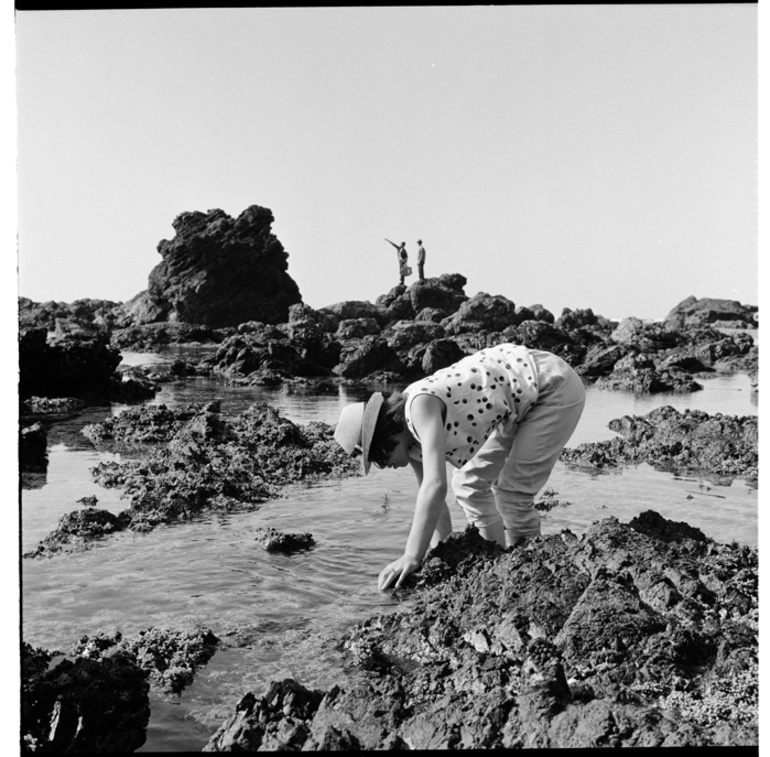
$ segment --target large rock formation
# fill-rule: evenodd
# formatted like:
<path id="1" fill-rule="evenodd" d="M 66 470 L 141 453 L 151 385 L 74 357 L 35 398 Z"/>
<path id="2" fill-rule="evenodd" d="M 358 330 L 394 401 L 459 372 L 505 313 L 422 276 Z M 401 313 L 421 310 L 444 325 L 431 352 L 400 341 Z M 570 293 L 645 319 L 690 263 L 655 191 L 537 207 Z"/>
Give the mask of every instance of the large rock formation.
<path id="1" fill-rule="evenodd" d="M 275 216 L 267 209 L 253 204 L 234 219 L 220 209 L 181 213 L 172 223 L 177 235 L 171 240 L 163 240 L 157 245 L 163 261 L 150 272 L 148 288 L 125 305 L 134 323 L 150 323 L 162 321 L 179 321 L 217 328 L 236 325 L 249 321 L 272 323 L 287 322 L 289 306 L 302 300 L 296 283 L 287 272 L 287 253 L 270 229 Z"/>
<path id="2" fill-rule="evenodd" d="M 708 324 L 715 324 L 730 327 L 744 328 L 756 326 L 758 310 L 757 306 L 744 305 L 737 301 L 731 300 L 711 298 L 697 298 L 690 296 L 673 308 L 665 318 L 664 325 L 677 329 Z"/>

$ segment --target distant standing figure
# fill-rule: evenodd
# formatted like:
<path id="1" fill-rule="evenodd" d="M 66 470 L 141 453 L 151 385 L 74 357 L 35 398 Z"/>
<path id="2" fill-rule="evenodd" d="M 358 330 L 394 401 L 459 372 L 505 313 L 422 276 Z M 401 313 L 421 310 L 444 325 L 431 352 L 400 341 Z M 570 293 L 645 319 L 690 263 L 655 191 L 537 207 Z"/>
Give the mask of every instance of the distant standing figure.
<path id="1" fill-rule="evenodd" d="M 424 266 L 426 253 L 421 240 L 417 239 L 418 248 L 417 257 L 418 277 L 421 282 L 425 280 L 424 273 Z"/>
<path id="2" fill-rule="evenodd" d="M 397 253 L 397 257 L 399 264 L 400 284 L 404 285 L 404 280 L 406 276 L 411 274 L 411 270 L 408 265 L 408 254 L 405 247 L 405 241 L 398 245 L 386 238 L 387 241 L 396 248 Z"/>

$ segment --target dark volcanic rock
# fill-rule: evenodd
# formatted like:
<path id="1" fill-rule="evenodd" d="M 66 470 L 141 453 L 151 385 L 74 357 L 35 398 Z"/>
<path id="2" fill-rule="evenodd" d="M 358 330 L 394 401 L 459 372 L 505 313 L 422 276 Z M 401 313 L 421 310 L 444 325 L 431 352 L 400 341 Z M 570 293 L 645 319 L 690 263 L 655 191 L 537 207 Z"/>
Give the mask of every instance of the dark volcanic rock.
<path id="1" fill-rule="evenodd" d="M 106 634 L 102 632 L 93 637 L 83 636 L 75 647 L 74 654 L 79 657 L 91 660 L 103 659 L 105 655 L 114 656 L 116 652 L 129 655 L 148 674 L 150 683 L 164 692 L 177 694 L 192 683 L 198 669 L 209 661 L 219 647 L 219 640 L 210 629 L 197 626 L 181 628 L 157 627 L 152 626 L 125 640 L 120 633 Z"/>
<path id="2" fill-rule="evenodd" d="M 280 377 L 303 376 L 327 376 L 338 362 L 341 350 L 341 344 L 317 323 L 309 320 L 302 320 L 278 327 L 261 324 L 249 324 L 248 329 L 239 329 L 240 333 L 225 339 L 211 359 L 213 369 L 231 378 L 248 376 L 257 373 L 262 376 L 274 374 Z"/>
<path id="3" fill-rule="evenodd" d="M 723 323 L 738 327 L 756 327 L 755 315 L 759 312 L 756 306 L 744 305 L 737 301 L 732 300 L 709 298 L 697 298 L 690 296 L 674 307 L 665 318 L 664 322 L 667 327 L 677 329 L 715 323 Z"/>
<path id="4" fill-rule="evenodd" d="M 432 308 L 444 311 L 445 315 L 450 315 L 458 310 L 462 303 L 468 299 L 464 292 L 464 288 L 467 282 L 466 278 L 460 274 L 444 274 L 436 278 L 429 278 L 422 282 L 416 282 L 409 287 L 408 293 L 414 313 L 418 313 L 426 308 Z"/>
<path id="5" fill-rule="evenodd" d="M 319 312 L 327 316 L 331 316 L 339 321 L 350 319 L 371 318 L 378 322 L 383 327 L 389 320 L 386 309 L 366 301 L 350 300 L 352 301 L 345 301 L 321 308 Z"/>
<path id="6" fill-rule="evenodd" d="M 104 300 L 80 299 L 69 303 L 49 301 L 41 303 L 19 296 L 19 325 L 22 330 L 33 328 L 43 328 L 50 332 L 56 330 L 63 332 L 74 330 L 86 331 L 103 335 L 122 323 L 125 318 L 125 314 L 122 303 Z"/>
<path id="7" fill-rule="evenodd" d="M 480 292 L 461 304 L 457 312 L 442 321 L 445 330 L 448 335 L 483 331 L 503 331 L 506 327 L 517 325 L 519 321 L 514 303 L 501 295 L 492 296 L 484 292 Z"/>
<path id="8" fill-rule="evenodd" d="M 364 318 L 346 319 L 340 320 L 336 333 L 337 338 L 344 340 L 363 337 L 363 336 L 379 334 L 382 330 L 376 319 L 369 317 Z"/>
<path id="9" fill-rule="evenodd" d="M 119 352 L 110 346 L 104 338 L 68 338 L 48 340 L 45 329 L 31 329 L 21 332 L 19 344 L 19 394 L 21 399 L 32 397 L 74 397 L 86 399 L 107 398 L 120 380 L 116 369 L 121 360 Z"/>
<path id="10" fill-rule="evenodd" d="M 23 746 L 26 752 L 61 754 L 66 752 L 104 754 L 133 752 L 145 742 L 150 713 L 147 675 L 131 655 L 121 652 L 95 660 L 86 659 L 62 660 L 53 669 L 47 670 L 51 655 L 44 650 L 34 649 L 24 642 L 22 648 L 22 694 L 21 733 Z"/>
<path id="11" fill-rule="evenodd" d="M 19 449 L 19 465 L 21 471 L 31 471 L 44 472 L 47 468 L 47 436 L 45 428 L 39 423 L 34 423 L 20 428 Z"/>
<path id="12" fill-rule="evenodd" d="M 461 348 L 451 339 L 436 339 L 428 345 L 423 356 L 421 365 L 424 375 L 430 375 L 441 369 L 452 365 L 463 358 L 465 354 Z"/>
<path id="13" fill-rule="evenodd" d="M 402 746 L 410 749 L 573 748 L 756 744 L 758 736 L 758 562 L 756 549 L 715 543 L 696 530 L 646 512 L 627 526 L 612 518 L 594 524 L 581 539 L 567 531 L 506 551 L 482 539 L 474 529 L 452 536 L 428 554 L 422 567 L 400 590 L 408 600 L 403 609 L 369 618 L 342 637 L 341 646 L 359 672 L 325 691 L 311 690 L 290 679 L 273 683 L 265 696 L 244 695 L 232 717 L 214 734 L 204 751 L 317 749 L 340 742 L 364 750 Z"/>
<path id="14" fill-rule="evenodd" d="M 212 327 L 234 326 L 246 321 L 255 320 L 271 323 L 287 322 L 289 306 L 302 300 L 299 289 L 288 273 L 287 254 L 271 230 L 274 217 L 269 209 L 252 204 L 235 219 L 219 209 L 202 212 L 185 212 L 176 217 L 172 224 L 177 235 L 171 240 L 162 240 L 158 245 L 158 251 L 164 260 L 150 272 L 147 290 L 126 303 L 126 311 L 135 323 L 141 324 L 162 321 L 178 321 Z"/>
<path id="15" fill-rule="evenodd" d="M 352 340 L 343 346 L 340 356 L 340 363 L 335 367 L 334 372 L 344 378 L 362 378 L 375 372 L 384 370 L 399 373 L 403 371 L 404 367 L 401 360 L 396 352 L 382 336 L 368 336 L 358 340 Z"/>
<path id="16" fill-rule="evenodd" d="M 599 379 L 596 385 L 602 388 L 619 389 L 642 393 L 679 392 L 689 392 L 703 389 L 702 385 L 697 382 L 687 373 L 674 363 L 669 363 L 668 367 L 658 371 L 651 356 L 644 354 L 631 354 L 622 358 L 614 365 L 612 373 Z"/>
<path id="17" fill-rule="evenodd" d="M 718 414 L 712 415 L 696 410 L 685 410 L 683 414 L 668 405 L 654 410 L 645 416 L 625 416 L 610 422 L 609 428 L 622 436 L 610 440 L 596 443 L 584 443 L 573 449 L 568 447 L 562 452 L 561 461 L 578 466 L 598 468 L 645 462 L 659 469 L 696 473 L 715 478 L 745 477 L 750 480 L 756 479 L 758 472 L 758 420 L 756 416 L 737 417 Z"/>
<path id="18" fill-rule="evenodd" d="M 287 533 L 279 531 L 273 528 L 257 528 L 255 540 L 259 542 L 260 546 L 268 552 L 274 552 L 291 553 L 308 549 L 316 543 L 311 533 Z"/>
<path id="19" fill-rule="evenodd" d="M 171 344 L 219 343 L 235 332 L 232 327 L 216 329 L 201 325 L 175 322 L 177 323 L 162 323 L 134 324 L 113 330 L 110 339 L 111 345 L 121 350 L 140 351 L 150 351 Z"/>

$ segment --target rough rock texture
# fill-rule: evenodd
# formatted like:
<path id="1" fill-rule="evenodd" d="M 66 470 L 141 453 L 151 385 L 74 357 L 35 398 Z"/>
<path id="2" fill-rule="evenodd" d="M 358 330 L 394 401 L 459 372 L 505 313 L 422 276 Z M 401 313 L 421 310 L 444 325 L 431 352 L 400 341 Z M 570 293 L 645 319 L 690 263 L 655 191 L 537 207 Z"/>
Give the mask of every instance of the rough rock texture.
<path id="1" fill-rule="evenodd" d="M 107 510 L 90 507 L 84 509 L 72 511 L 61 517 L 56 528 L 50 533 L 32 550 L 24 554 L 23 558 L 46 557 L 62 552 L 78 552 L 89 548 L 97 541 L 105 537 L 125 529 L 128 524 L 128 518 L 117 516 Z"/>
<path id="2" fill-rule="evenodd" d="M 470 332 L 478 332 L 483 330 L 498 331 L 519 323 L 515 304 L 502 295 L 496 295 L 492 296 L 484 292 L 480 292 L 471 298 L 465 301 L 455 313 L 442 321 L 445 331 L 449 335 Z"/>
<path id="3" fill-rule="evenodd" d="M 424 375 L 430 375 L 439 370 L 452 365 L 463 358 L 465 354 L 457 344 L 450 339 L 436 339 L 428 345 L 423 355 L 421 365 Z"/>
<path id="4" fill-rule="evenodd" d="M 257 528 L 255 539 L 266 552 L 274 552 L 291 553 L 306 550 L 313 546 L 316 542 L 311 534 L 306 532 L 302 533 L 288 533 L 279 531 L 273 528 Z"/>
<path id="5" fill-rule="evenodd" d="M 121 350 L 142 351 L 152 351 L 157 348 L 172 344 L 218 344 L 236 331 L 231 327 L 217 329 L 199 325 L 175 322 L 163 323 L 131 324 L 113 330 L 110 337 L 111 345 Z"/>
<path id="6" fill-rule="evenodd" d="M 418 313 L 425 308 L 433 308 L 441 310 L 448 316 L 457 311 L 462 304 L 468 299 L 463 290 L 468 280 L 460 274 L 444 274 L 436 278 L 429 278 L 422 282 L 416 282 L 409 287 L 409 296 L 414 313 Z"/>
<path id="7" fill-rule="evenodd" d="M 111 321 L 111 345 L 126 349 L 152 349 L 161 344 L 208 342 L 222 345 L 215 357 L 204 359 L 186 375 L 219 374 L 236 384 L 275 386 L 299 378 L 322 378 L 336 375 L 347 381 L 412 382 L 434 366 L 431 344 L 440 339 L 452 341 L 458 357 L 506 341 L 553 352 L 567 361 L 588 381 L 599 381 L 603 388 L 648 393 L 665 391 L 690 392 L 701 389 L 698 379 L 716 371 L 743 371 L 754 377 L 758 372 L 758 349 L 751 332 L 719 330 L 725 325 L 750 326 L 757 308 L 724 301 L 698 301 L 697 313 L 747 313 L 751 322 L 713 320 L 709 317 L 676 317 L 665 323 L 651 323 L 632 317 L 617 323 L 593 312 L 592 308 L 564 309 L 558 319 L 540 304 L 518 307 L 504 296 L 479 293 L 468 299 L 464 291 L 467 279 L 457 272 L 393 288 L 372 302 L 357 300 L 343 301 L 316 311 L 300 301 L 289 306 L 285 322 L 271 324 L 253 319 L 222 328 L 168 321 L 125 326 L 129 316 Z M 47 312 L 61 338 L 93 339 L 98 330 L 88 308 L 57 305 L 53 312 L 29 302 L 27 312 Z M 126 397 L 139 397 L 144 389 L 123 384 Z M 156 381 L 169 380 L 157 375 Z"/>
<path id="8" fill-rule="evenodd" d="M 245 321 L 256 320 L 268 323 L 287 322 L 289 306 L 302 300 L 297 285 L 288 273 L 287 253 L 270 229 L 275 217 L 269 209 L 252 204 L 235 219 L 218 209 L 201 212 L 185 212 L 176 217 L 172 224 L 176 234 L 172 240 L 162 240 L 158 245 L 158 251 L 164 260 L 149 274 L 148 289 L 126 304 L 126 311 L 133 321 L 138 324 L 162 321 L 178 321 L 217 328 L 237 325 Z"/>
<path id="9" fill-rule="evenodd" d="M 147 676 L 131 655 L 120 651 L 97 660 L 79 658 L 73 661 L 64 659 L 48 670 L 52 656 L 47 650 L 33 649 L 28 643 L 22 643 L 21 727 L 22 747 L 25 752 L 60 754 L 67 752 L 100 754 L 133 752 L 145 742 L 150 713 Z"/>
<path id="10" fill-rule="evenodd" d="M 51 301 L 39 303 L 24 297 L 19 297 L 18 302 L 20 329 L 43 328 L 50 332 L 59 329 L 68 329 L 67 322 L 79 326 L 80 329 L 105 334 L 120 324 L 125 317 L 122 303 L 104 300 L 88 299 L 81 299 L 68 303 Z"/>
<path id="11" fill-rule="evenodd" d="M 187 628 L 151 627 L 142 630 L 132 638 L 124 639 L 119 631 L 112 633 L 101 632 L 92 637 L 82 636 L 74 649 L 74 655 L 83 659 L 96 660 L 104 659 L 105 655 L 114 656 L 117 652 L 128 655 L 147 673 L 151 685 L 163 692 L 177 694 L 192 683 L 198 669 L 209 661 L 219 647 L 219 640 L 210 629 L 197 626 Z"/>
<path id="12" fill-rule="evenodd" d="M 379 370 L 387 370 L 401 373 L 404 367 L 400 357 L 382 336 L 368 336 L 358 340 L 351 340 L 341 351 L 339 364 L 335 367 L 334 372 L 344 378 L 363 378 Z"/>
<path id="13" fill-rule="evenodd" d="M 305 479 L 348 476 L 359 472 L 359 463 L 345 454 L 333 438 L 333 427 L 317 421 L 304 426 L 292 423 L 264 403 L 257 403 L 233 418 L 221 418 L 219 402 L 170 410 L 162 406 L 145 406 L 125 411 L 120 416 L 86 427 L 88 437 L 106 449 L 121 449 L 151 445 L 142 457 L 121 462 L 103 462 L 92 469 L 93 478 L 103 486 L 120 488 L 131 505 L 116 516 L 104 510 L 88 508 L 69 513 L 60 520 L 59 526 L 25 557 L 49 556 L 57 552 L 88 547 L 94 539 L 127 528 L 137 531 L 148 531 L 160 524 L 186 521 L 213 510 L 232 511 L 250 509 L 279 494 L 283 485 Z"/>
<path id="14" fill-rule="evenodd" d="M 575 448 L 564 448 L 560 459 L 566 463 L 583 467 L 601 468 L 645 462 L 659 469 L 675 471 L 681 473 L 697 473 L 716 479 L 744 477 L 751 481 L 756 480 L 758 473 L 758 416 L 710 415 L 702 411 L 687 409 L 682 413 L 669 406 L 662 406 L 643 416 L 626 416 L 610 421 L 609 428 L 621 435 L 610 440 L 594 443 L 584 443 Z"/>
<path id="15" fill-rule="evenodd" d="M 244 695 L 231 718 L 213 735 L 205 751 L 302 749 L 315 750 L 342 743 L 356 749 L 594 748 L 601 746 L 649 747 L 758 744 L 758 651 L 757 550 L 713 542 L 688 525 L 669 522 L 649 511 L 626 525 L 612 518 L 594 524 L 580 539 L 567 531 L 506 551 L 482 539 L 474 529 L 453 536 L 429 553 L 420 571 L 406 582 L 404 608 L 392 614 L 373 616 L 341 638 L 341 647 L 359 673 L 326 691 L 310 690 L 291 679 L 273 682 L 265 696 Z"/>
<path id="16" fill-rule="evenodd" d="M 739 301 L 710 298 L 698 298 L 690 296 L 674 307 L 664 319 L 664 324 L 668 327 L 679 329 L 701 325 L 718 323 L 735 327 L 756 327 L 757 306 L 743 305 Z"/>
<path id="17" fill-rule="evenodd" d="M 644 354 L 631 354 L 621 358 L 614 365 L 611 375 L 600 377 L 596 385 L 602 388 L 633 391 L 638 393 L 642 392 L 650 394 L 664 392 L 690 392 L 699 390 L 704 387 L 673 362 L 669 360 L 668 367 L 658 371 L 651 356 Z"/>

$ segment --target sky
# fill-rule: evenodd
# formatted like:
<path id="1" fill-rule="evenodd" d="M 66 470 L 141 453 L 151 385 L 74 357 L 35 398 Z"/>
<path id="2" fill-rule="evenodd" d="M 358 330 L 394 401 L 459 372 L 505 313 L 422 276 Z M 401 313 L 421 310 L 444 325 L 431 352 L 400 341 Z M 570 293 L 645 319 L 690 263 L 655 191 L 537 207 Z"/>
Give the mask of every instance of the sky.
<path id="1" fill-rule="evenodd" d="M 235 217 L 253 203 L 273 210 L 273 231 L 289 254 L 288 267 L 306 303 L 315 309 L 344 300 L 374 300 L 398 283 L 395 250 L 384 240 L 405 241 L 413 262 L 421 238 L 427 251 L 426 276 L 457 272 L 467 277 L 466 293 L 502 294 L 517 305 L 541 304 L 553 312 L 588 307 L 609 318 L 661 318 L 690 294 L 758 304 L 757 94 L 757 4 L 695 5 L 171 9 L 16 12 L 16 91 L 18 114 L 18 294 L 39 301 L 90 298 L 126 301 L 147 287 L 148 274 L 161 260 L 156 244 L 173 236 L 172 219 L 182 211 L 221 209 Z"/>

